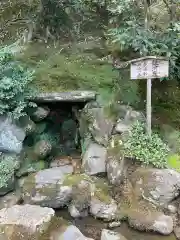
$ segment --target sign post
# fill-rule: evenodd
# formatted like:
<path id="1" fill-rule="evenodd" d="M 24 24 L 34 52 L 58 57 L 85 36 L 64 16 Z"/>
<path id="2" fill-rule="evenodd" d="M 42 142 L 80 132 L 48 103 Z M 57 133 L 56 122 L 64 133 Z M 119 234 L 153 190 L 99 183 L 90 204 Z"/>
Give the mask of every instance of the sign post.
<path id="1" fill-rule="evenodd" d="M 135 59 L 128 62 L 131 64 L 131 79 L 147 79 L 147 89 L 146 108 L 146 120 L 147 126 L 146 126 L 149 137 L 151 137 L 151 120 L 152 118 L 151 95 L 152 79 L 167 77 L 169 76 L 169 61 L 167 58 L 152 56 L 142 57 L 144 58 Z"/>

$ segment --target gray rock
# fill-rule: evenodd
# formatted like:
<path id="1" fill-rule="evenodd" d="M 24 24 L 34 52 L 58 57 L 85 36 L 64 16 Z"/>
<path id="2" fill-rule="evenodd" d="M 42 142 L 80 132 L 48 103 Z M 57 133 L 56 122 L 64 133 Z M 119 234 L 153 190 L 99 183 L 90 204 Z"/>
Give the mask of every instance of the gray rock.
<path id="1" fill-rule="evenodd" d="M 58 239 L 69 240 L 92 240 L 94 239 L 87 238 L 82 234 L 78 228 L 72 225 L 70 225 L 70 226 L 66 228 L 66 229 L 63 233 L 58 236 Z"/>
<path id="2" fill-rule="evenodd" d="M 30 239 L 29 237 L 36 233 L 39 233 L 47 230 L 55 214 L 54 210 L 50 208 L 43 208 L 39 206 L 27 205 L 14 205 L 13 207 L 0 209 L 0 239 L 4 240 L 5 239 L 13 239 L 11 240 L 20 239 Z"/>
<path id="3" fill-rule="evenodd" d="M 119 221 L 114 222 L 116 221 L 112 222 L 111 221 L 108 225 L 108 228 L 116 228 L 120 226 L 121 226 L 121 222 Z"/>
<path id="4" fill-rule="evenodd" d="M 46 118 L 48 115 L 50 111 L 48 107 L 37 107 L 37 109 L 33 112 L 32 117 L 34 121 L 39 122 Z"/>
<path id="5" fill-rule="evenodd" d="M 59 92 L 43 93 L 39 94 L 35 99 L 30 99 L 38 102 L 85 102 L 93 100 L 95 100 L 96 96 L 96 93 L 91 91 L 72 91 L 70 92 Z"/>
<path id="6" fill-rule="evenodd" d="M 90 207 L 90 212 L 94 217 L 99 218 L 110 221 L 115 219 L 116 216 L 117 206 L 116 202 L 112 199 L 109 201 L 108 202 L 98 199 L 98 197 L 94 196 L 93 198 L 92 196 Z"/>
<path id="7" fill-rule="evenodd" d="M 126 238 L 119 233 L 117 232 L 112 231 L 105 229 L 103 229 L 101 235 L 101 240 L 127 240 Z"/>
<path id="8" fill-rule="evenodd" d="M 173 170 L 167 169 L 157 169 L 151 168 L 153 169 L 145 168 L 138 168 L 132 175 L 130 180 L 135 190 L 136 188 L 136 192 L 140 194 L 144 199 L 161 206 L 166 205 L 169 203 L 179 195 L 180 185 L 180 174 L 177 172 Z"/>
<path id="9" fill-rule="evenodd" d="M 108 179 L 111 184 L 119 186 L 122 182 L 124 179 L 124 177 L 128 177 L 129 168 L 131 173 L 140 165 L 138 162 L 139 161 L 134 161 L 134 159 L 131 159 L 125 156 L 124 157 L 122 136 L 120 135 L 113 135 L 110 141 L 109 142 L 107 150 L 107 158 L 106 165 L 107 175 Z"/>
<path id="10" fill-rule="evenodd" d="M 106 148 L 98 144 L 91 142 L 87 148 L 84 154 L 82 162 L 82 166 L 85 172 L 86 173 L 90 175 L 94 175 L 98 173 L 102 173 L 106 172 L 106 166 L 105 168 L 106 162 L 106 158 L 107 152 Z"/>
<path id="11" fill-rule="evenodd" d="M 63 207 L 65 205 L 71 200 L 72 189 L 72 185 L 68 186 L 67 185 L 63 183 L 67 174 L 71 174 L 73 170 L 72 166 L 68 166 L 56 167 L 40 171 L 35 174 L 28 176 L 25 180 L 22 187 L 23 197 L 25 203 L 36 204 L 43 206 L 55 208 Z"/>
<path id="12" fill-rule="evenodd" d="M 107 146 L 109 138 L 110 138 L 114 125 L 114 121 L 107 116 L 104 109 L 102 108 L 87 108 L 87 106 L 85 106 L 85 108 L 81 111 L 80 128 L 80 133 L 82 138 L 82 133 L 89 134 L 91 134 L 95 141 L 100 144 L 106 146 Z"/>
<path id="13" fill-rule="evenodd" d="M 76 207 L 75 205 L 71 204 L 68 206 L 68 210 L 71 216 L 71 217 L 76 218 L 83 217 L 87 217 L 88 215 L 88 210 L 86 209 L 82 210 L 84 211 L 79 211 Z"/>
<path id="14" fill-rule="evenodd" d="M 173 229 L 173 221 L 172 217 L 164 215 L 165 214 L 157 212 L 146 214 L 142 211 L 143 212 L 136 212 L 136 214 L 131 214 L 128 219 L 130 226 L 138 230 L 143 231 L 150 231 L 157 232 L 163 235 L 168 235 L 172 233 Z"/>
<path id="15" fill-rule="evenodd" d="M 11 119 L 7 118 L 8 117 L 1 116 L 0 119 L 0 151 L 3 152 L 9 152 L 20 153 L 22 149 L 22 143 L 25 137 L 25 133 L 24 130 L 19 127 L 13 123 L 12 123 Z"/>
<path id="16" fill-rule="evenodd" d="M 47 157 L 50 153 L 52 149 L 52 146 L 50 142 L 45 140 L 40 140 L 39 143 L 38 141 L 34 147 L 34 152 L 39 159 L 43 159 Z"/>
<path id="17" fill-rule="evenodd" d="M 118 114 L 119 118 L 115 127 L 115 132 L 120 134 L 126 132 L 130 131 L 131 129 L 132 124 L 136 122 L 136 121 L 145 122 L 145 118 L 143 114 L 143 113 L 134 110 L 129 106 L 123 105 L 119 105 L 118 107 L 119 111 Z"/>

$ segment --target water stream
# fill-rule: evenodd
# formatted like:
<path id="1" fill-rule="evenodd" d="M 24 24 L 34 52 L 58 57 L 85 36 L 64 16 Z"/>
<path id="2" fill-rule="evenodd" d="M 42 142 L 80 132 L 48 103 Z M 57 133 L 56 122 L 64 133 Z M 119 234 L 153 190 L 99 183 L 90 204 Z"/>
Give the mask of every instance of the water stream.
<path id="1" fill-rule="evenodd" d="M 65 209 L 61 209 L 63 210 L 57 210 L 56 215 L 70 221 L 80 229 L 80 230 L 85 236 L 90 237 L 96 240 L 100 240 L 101 233 L 102 229 L 107 228 L 107 223 L 104 222 L 93 218 L 89 216 L 85 218 L 81 219 L 72 219 L 67 210 Z M 163 236 L 158 234 L 141 232 L 135 230 L 129 227 L 126 223 L 122 223 L 120 227 L 112 229 L 115 231 L 119 232 L 127 238 L 127 240 L 176 240 L 174 234 L 172 234 L 168 236 Z"/>

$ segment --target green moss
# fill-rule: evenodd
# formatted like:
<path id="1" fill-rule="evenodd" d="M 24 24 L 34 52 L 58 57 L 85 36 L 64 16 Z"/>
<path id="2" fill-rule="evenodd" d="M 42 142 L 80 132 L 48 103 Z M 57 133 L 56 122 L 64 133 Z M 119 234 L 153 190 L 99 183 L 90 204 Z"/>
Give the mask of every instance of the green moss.
<path id="1" fill-rule="evenodd" d="M 85 181 L 93 182 L 91 178 L 92 177 L 87 176 L 89 175 L 83 174 L 78 174 L 74 175 L 70 174 L 67 174 L 63 182 L 63 185 L 66 186 L 71 186 L 79 184 L 82 180 L 87 180 Z"/>
<path id="2" fill-rule="evenodd" d="M 19 58 L 35 68 L 35 80 L 32 84 L 42 92 L 46 92 L 74 90 L 94 90 L 105 91 L 111 89 L 112 93 L 113 84 L 114 80 L 118 77 L 118 72 L 112 71 L 112 67 L 109 63 L 97 61 L 98 57 L 91 53 L 82 53 L 73 52 L 72 48 L 68 52 L 64 51 L 59 51 L 63 48 L 61 46 L 55 49 L 51 45 L 48 49 L 45 45 L 40 47 L 36 46 L 30 46 Z M 71 54 L 68 53 L 71 52 Z"/>

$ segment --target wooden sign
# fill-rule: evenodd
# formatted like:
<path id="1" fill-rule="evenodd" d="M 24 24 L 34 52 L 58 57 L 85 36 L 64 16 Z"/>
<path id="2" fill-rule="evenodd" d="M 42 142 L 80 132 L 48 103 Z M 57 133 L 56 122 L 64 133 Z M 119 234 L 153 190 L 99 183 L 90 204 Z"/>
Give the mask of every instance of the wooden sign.
<path id="1" fill-rule="evenodd" d="M 165 59 L 167 58 L 157 57 L 143 57 L 145 58 L 141 58 L 133 60 L 130 61 L 131 67 L 131 79 L 152 79 L 157 78 L 168 77 L 169 73 L 169 60 Z"/>

